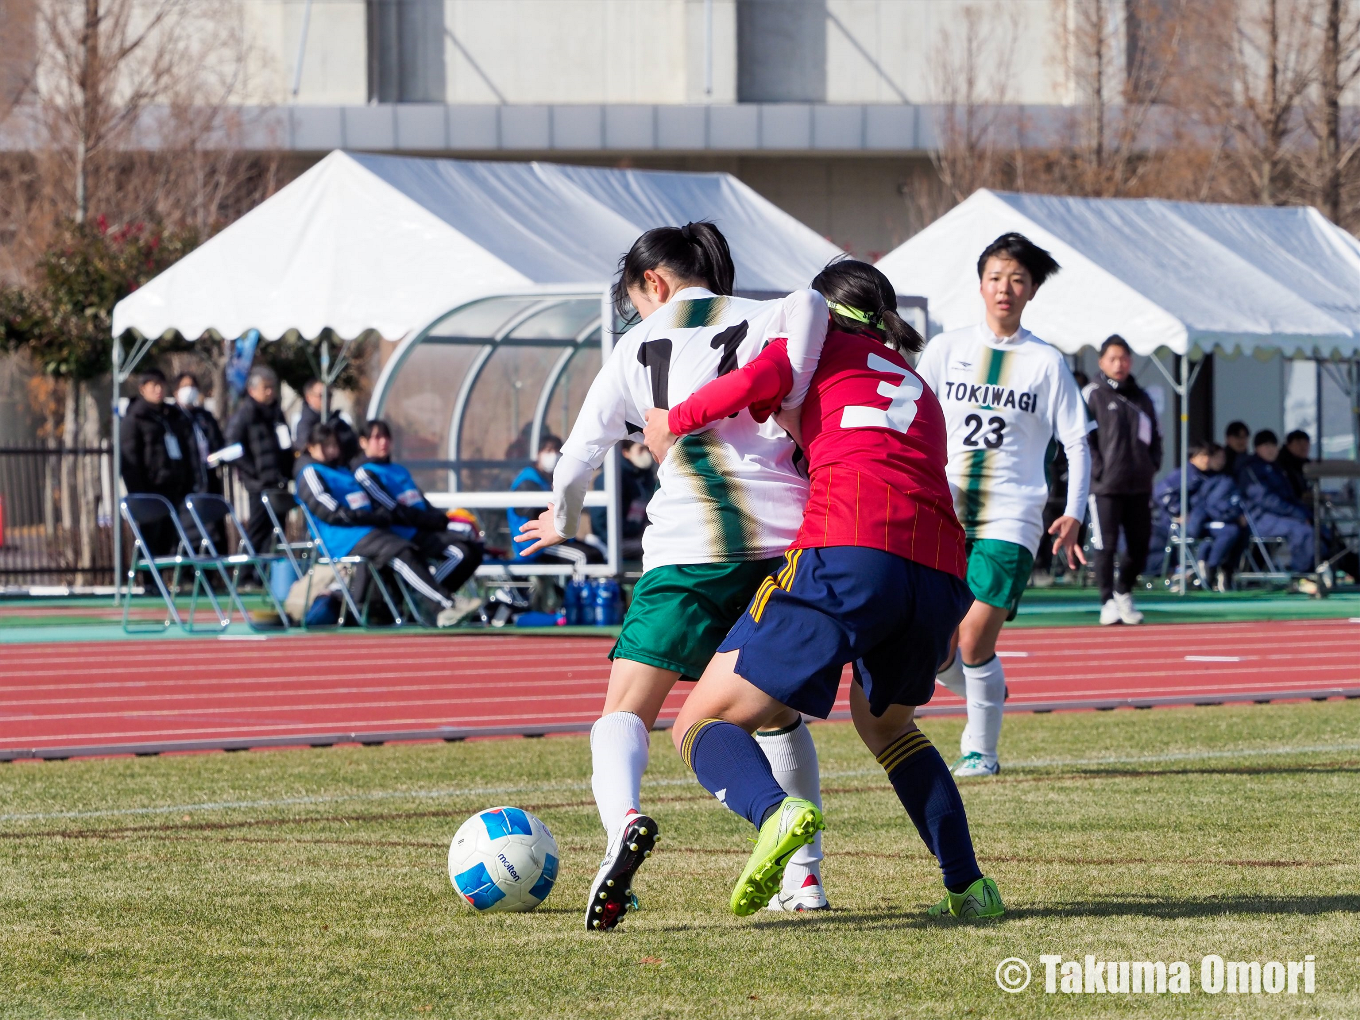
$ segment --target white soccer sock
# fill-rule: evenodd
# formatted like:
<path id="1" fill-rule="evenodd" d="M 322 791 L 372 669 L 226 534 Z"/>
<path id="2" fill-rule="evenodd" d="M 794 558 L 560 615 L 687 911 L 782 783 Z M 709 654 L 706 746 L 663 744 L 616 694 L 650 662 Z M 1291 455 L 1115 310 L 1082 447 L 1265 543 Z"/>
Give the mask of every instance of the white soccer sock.
<path id="1" fill-rule="evenodd" d="M 936 682 L 941 685 L 960 698 L 966 698 L 966 690 L 964 670 L 960 653 L 955 649 L 949 664 L 936 674 Z"/>
<path id="2" fill-rule="evenodd" d="M 809 800 L 821 808 L 819 765 L 816 747 L 806 724 L 800 718 L 790 729 L 755 733 L 756 740 L 769 762 L 775 779 L 788 795 Z M 792 892 L 801 888 L 808 875 L 813 875 L 821 885 L 820 865 L 823 856 L 820 831 L 811 843 L 797 850 L 786 868 L 783 881 L 783 891 Z"/>
<path id="3" fill-rule="evenodd" d="M 961 749 L 963 753 L 977 752 L 993 759 L 997 756 L 997 747 L 1002 724 L 1005 689 L 1005 678 L 1000 658 L 994 655 L 989 661 L 977 666 L 964 665 L 963 669 L 966 685 L 968 722 L 961 739 Z"/>
<path id="4" fill-rule="evenodd" d="M 649 734 L 646 726 L 638 715 L 628 712 L 615 712 L 603 716 L 592 726 L 590 737 L 593 765 L 592 788 L 602 823 L 610 840 L 630 810 L 640 811 L 640 784 L 648 762 Z"/>

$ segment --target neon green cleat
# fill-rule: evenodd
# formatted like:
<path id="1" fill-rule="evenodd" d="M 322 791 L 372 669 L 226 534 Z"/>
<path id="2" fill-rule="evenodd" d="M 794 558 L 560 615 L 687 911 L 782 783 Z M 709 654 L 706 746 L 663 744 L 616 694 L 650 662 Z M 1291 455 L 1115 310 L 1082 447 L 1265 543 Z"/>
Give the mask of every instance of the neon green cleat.
<path id="1" fill-rule="evenodd" d="M 975 881 L 962 893 L 949 893 L 937 904 L 929 908 L 928 915 L 933 918 L 948 916 L 959 918 L 990 918 L 1004 916 L 1005 909 L 994 880 L 984 877 Z"/>
<path id="2" fill-rule="evenodd" d="M 811 801 L 788 796 L 761 827 L 755 848 L 731 896 L 730 907 L 737 916 L 748 916 L 766 907 L 772 897 L 779 893 L 783 874 L 789 860 L 797 849 L 812 842 L 817 832 L 825 828 L 821 812 Z"/>

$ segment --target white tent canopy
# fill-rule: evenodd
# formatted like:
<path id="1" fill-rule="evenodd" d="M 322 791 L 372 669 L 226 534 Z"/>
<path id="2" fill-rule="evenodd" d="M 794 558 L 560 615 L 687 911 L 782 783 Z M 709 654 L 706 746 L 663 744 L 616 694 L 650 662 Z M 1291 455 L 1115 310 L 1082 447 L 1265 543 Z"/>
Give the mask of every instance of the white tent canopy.
<path id="1" fill-rule="evenodd" d="M 981 251 L 1003 232 L 1018 231 L 1053 253 L 1063 270 L 1044 285 L 1026 312 L 1026 327 L 1069 354 L 1096 345 L 1113 332 L 1124 336 L 1138 354 L 1151 355 L 1160 348 L 1195 357 L 1216 347 L 1230 353 L 1272 349 L 1290 356 L 1351 357 L 1360 351 L 1360 242 L 1311 208 L 1252 207 L 1143 200 L 1067 198 L 981 190 L 877 263 L 901 292 L 925 295 L 934 328 L 952 329 L 982 321 L 976 262 Z"/>
<path id="2" fill-rule="evenodd" d="M 390 157 L 337 151 L 114 307 L 113 334 L 131 329 L 149 338 L 175 331 L 190 339 L 210 331 L 231 338 L 256 328 L 268 340 L 294 330 L 311 339 L 328 327 L 344 339 L 372 329 L 393 340 L 419 329 L 462 301 L 549 285 L 582 284 L 599 289 L 613 277 L 619 259 L 641 232 L 656 226 L 712 219 L 729 239 L 737 269 L 736 287 L 743 292 L 785 292 L 804 285 L 839 249 L 729 175 Z"/>

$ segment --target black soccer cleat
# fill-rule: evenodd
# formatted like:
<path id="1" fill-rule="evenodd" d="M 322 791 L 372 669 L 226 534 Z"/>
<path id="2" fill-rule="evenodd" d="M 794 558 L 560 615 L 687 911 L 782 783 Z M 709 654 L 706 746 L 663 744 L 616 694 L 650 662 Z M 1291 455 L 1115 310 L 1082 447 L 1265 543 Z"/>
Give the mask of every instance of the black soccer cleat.
<path id="1" fill-rule="evenodd" d="M 629 817 L 616 838 L 609 845 L 603 862 L 591 887 L 585 922 L 588 931 L 607 931 L 616 926 L 634 904 L 632 885 L 634 876 L 646 858 L 650 856 L 659 836 L 656 822 L 649 816 L 637 814 Z"/>

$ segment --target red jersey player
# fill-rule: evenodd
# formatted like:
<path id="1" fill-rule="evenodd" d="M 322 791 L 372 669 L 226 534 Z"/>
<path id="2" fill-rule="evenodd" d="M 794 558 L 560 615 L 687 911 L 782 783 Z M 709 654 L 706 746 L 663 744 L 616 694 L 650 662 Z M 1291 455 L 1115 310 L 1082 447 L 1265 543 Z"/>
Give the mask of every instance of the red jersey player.
<path id="1" fill-rule="evenodd" d="M 844 666 L 852 662 L 851 710 L 858 733 L 878 759 L 921 836 L 939 862 L 948 894 L 929 913 L 966 917 L 999 916 L 1004 910 L 995 884 L 978 870 L 961 798 L 945 762 L 913 721 L 914 708 L 929 701 L 955 629 L 973 600 L 965 578 L 964 532 L 957 520 L 945 472 L 945 422 L 939 403 L 898 351 L 920 349 L 924 341 L 897 316 L 895 290 L 879 270 L 848 259 L 829 266 L 811 285 L 826 297 L 833 321 L 798 424 L 808 459 L 810 494 L 801 529 L 780 570 L 765 581 L 688 698 L 672 731 L 678 749 L 703 786 L 760 830 L 757 845 L 732 894 L 731 907 L 742 916 L 762 907 L 777 890 L 787 859 L 823 826 L 819 808 L 780 789 L 751 732 L 801 713 L 824 718 L 831 712 Z M 747 409 L 759 420 L 780 404 L 793 380 L 787 357 L 776 342 L 740 371 L 721 377 L 672 410 L 649 412 L 648 441 L 661 457 L 674 437 Z"/>

